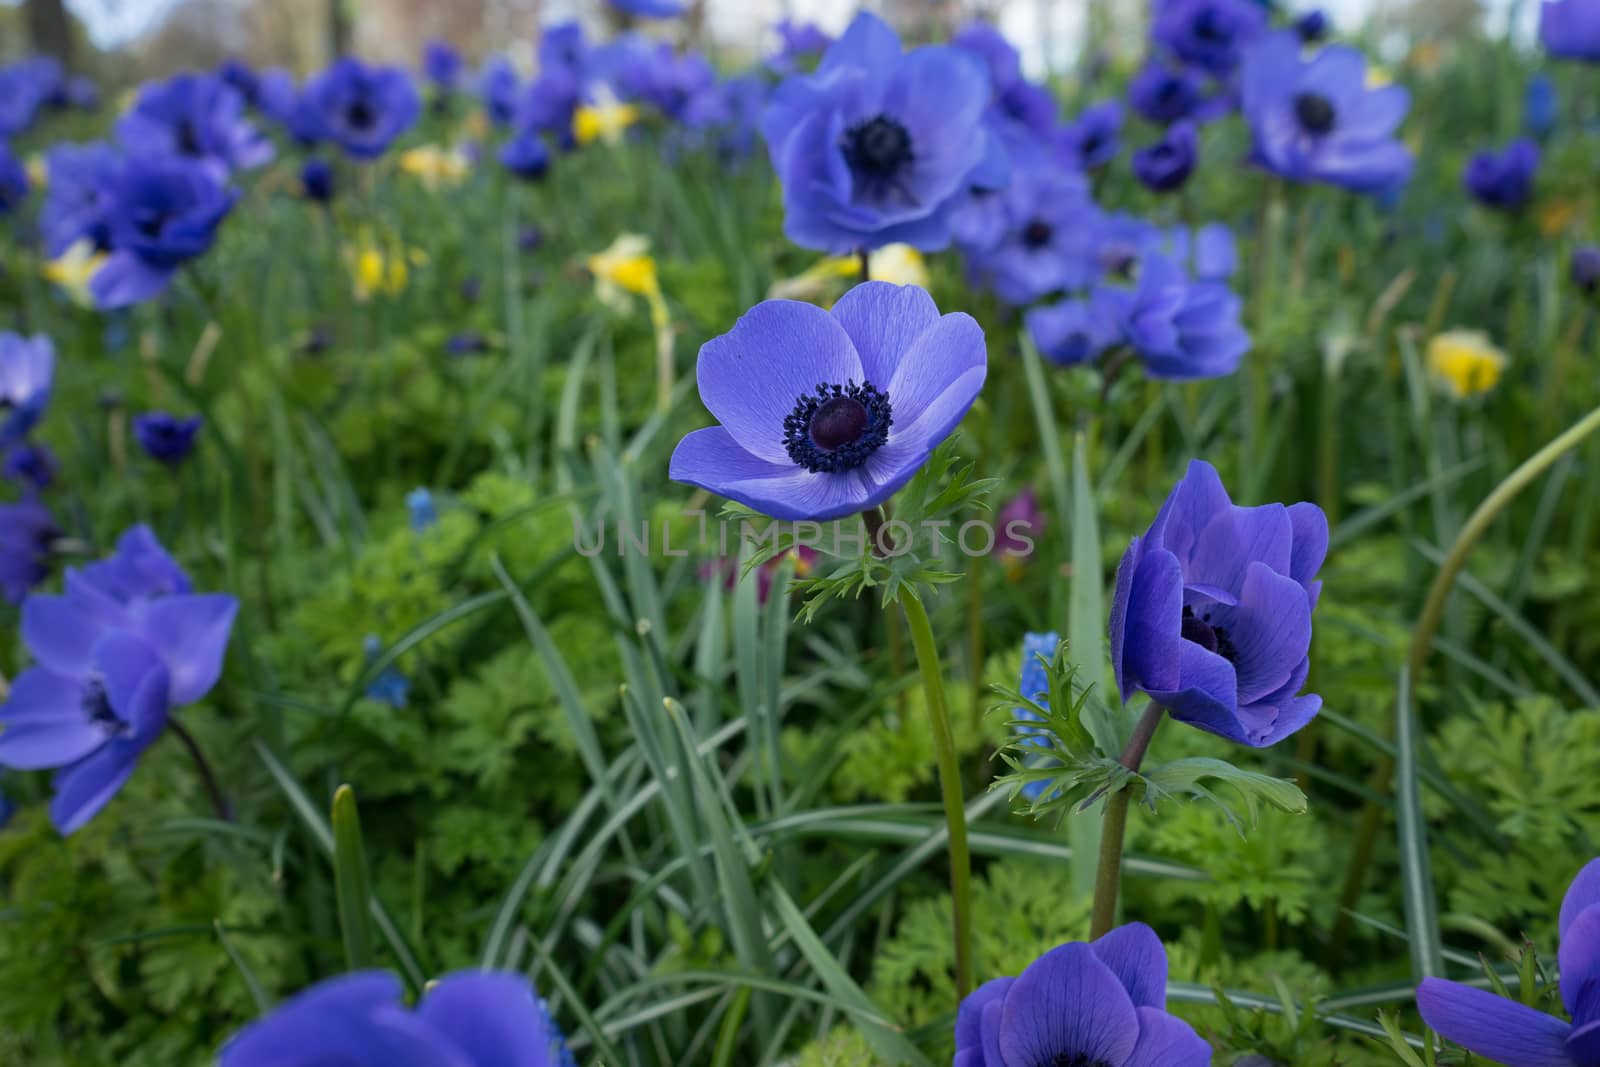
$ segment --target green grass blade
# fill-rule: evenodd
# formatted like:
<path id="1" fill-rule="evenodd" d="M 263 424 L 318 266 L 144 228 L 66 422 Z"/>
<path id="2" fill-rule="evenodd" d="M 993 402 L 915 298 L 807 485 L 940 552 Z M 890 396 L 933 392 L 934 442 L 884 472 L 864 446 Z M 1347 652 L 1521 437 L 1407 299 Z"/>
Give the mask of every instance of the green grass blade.
<path id="1" fill-rule="evenodd" d="M 368 872 L 355 796 L 350 786 L 345 783 L 336 789 L 333 800 L 331 821 L 334 840 L 333 860 L 337 906 L 348 968 L 353 971 L 371 968 L 374 956 L 368 904 L 371 892 Z"/>

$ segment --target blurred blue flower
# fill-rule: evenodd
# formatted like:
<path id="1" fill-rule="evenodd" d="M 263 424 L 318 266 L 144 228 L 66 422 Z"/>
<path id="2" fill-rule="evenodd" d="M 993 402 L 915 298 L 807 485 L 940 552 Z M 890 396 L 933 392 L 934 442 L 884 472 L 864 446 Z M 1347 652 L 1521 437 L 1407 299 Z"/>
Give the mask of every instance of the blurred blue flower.
<path id="1" fill-rule="evenodd" d="M 332 167 L 326 160 L 316 157 L 311 157 L 302 164 L 299 177 L 302 193 L 306 198 L 319 203 L 327 203 L 332 200 L 335 190 L 335 173 Z"/>
<path id="2" fill-rule="evenodd" d="M 203 418 L 198 415 L 183 419 L 163 411 L 154 411 L 135 416 L 131 423 L 134 437 L 148 457 L 173 467 L 187 459 L 194 449 L 197 436 L 203 425 Z"/>
<path id="3" fill-rule="evenodd" d="M 1158 58 L 1151 58 L 1130 80 L 1128 88 L 1129 101 L 1135 110 L 1149 121 L 1165 125 L 1184 119 L 1200 117 L 1209 107 L 1204 77 L 1187 67 L 1169 65 Z"/>
<path id="4" fill-rule="evenodd" d="M 465 71 L 465 64 L 459 52 L 447 40 L 429 40 L 424 46 L 423 67 L 427 79 L 439 90 L 448 93 L 457 89 Z"/>
<path id="5" fill-rule="evenodd" d="M 586 67 L 590 49 L 581 24 L 576 19 L 548 25 L 542 28 L 537 51 L 538 65 L 541 72 L 553 69 L 559 69 L 572 74 L 580 74 Z"/>
<path id="6" fill-rule="evenodd" d="M 48 576 L 51 557 L 51 547 L 61 534 L 48 508 L 35 499 L 25 499 L 16 503 L 0 503 L 0 595 L 13 604 L 23 602 L 34 588 Z"/>
<path id="7" fill-rule="evenodd" d="M 151 299 L 163 292 L 178 268 L 209 250 L 219 224 L 232 208 L 236 194 L 222 186 L 204 165 L 178 157 L 150 157 L 130 159 L 118 174 L 104 205 L 112 254 L 91 279 L 90 290 L 101 309 L 121 307 Z"/>
<path id="8" fill-rule="evenodd" d="M 1512 1067 L 1593 1067 L 1597 1060 L 1596 1035 L 1600 1033 L 1600 1001 L 1595 1000 L 1596 983 L 1600 978 L 1600 860 L 1590 860 L 1570 883 L 1558 913 L 1559 951 L 1559 992 L 1570 1023 L 1513 999 L 1445 979 L 1426 977 L 1416 991 L 1417 1006 L 1428 1027 L 1479 1057 Z"/>
<path id="9" fill-rule="evenodd" d="M 1036 306 L 1025 313 L 1024 324 L 1041 354 L 1054 363 L 1065 366 L 1091 362 L 1120 342 L 1122 337 L 1118 316 L 1121 302 L 1107 300 L 1103 290 L 1096 290 L 1090 297 L 1068 299 L 1057 303 Z"/>
<path id="10" fill-rule="evenodd" d="M 768 68 L 781 75 L 789 74 L 819 58 L 833 42 L 834 38 L 814 23 L 785 18 L 774 26 L 780 40 L 779 50 L 767 59 Z"/>
<path id="11" fill-rule="evenodd" d="M 1192 232 L 1187 226 L 1172 227 L 1166 234 L 1173 259 L 1182 264 L 1186 264 L 1192 277 L 1202 281 L 1226 282 L 1236 272 L 1238 265 L 1237 245 L 1232 230 L 1223 223 L 1209 223 Z"/>
<path id="12" fill-rule="evenodd" d="M 398 710 L 407 707 L 409 681 L 392 663 L 370 681 L 365 691 L 368 698 Z M 384 648 L 382 640 L 376 634 L 368 634 L 363 641 L 363 653 L 368 667 L 378 659 Z"/>
<path id="13" fill-rule="evenodd" d="M 40 109 L 65 90 L 60 65 L 53 60 L 36 57 L 18 61 L 0 68 L 0 139 L 7 139 L 27 131 L 33 124 Z"/>
<path id="14" fill-rule="evenodd" d="M 1062 127 L 1055 136 L 1054 147 L 1058 156 L 1067 167 L 1086 172 L 1098 169 L 1110 163 L 1120 151 L 1120 136 L 1125 117 L 1122 104 L 1116 100 L 1107 100 L 1086 108 L 1075 120 Z"/>
<path id="15" fill-rule="evenodd" d="M 30 493 L 45 489 L 53 484 L 59 472 L 59 463 L 51 450 L 45 446 L 24 441 L 13 446 L 6 451 L 3 464 L 3 476 Z"/>
<path id="16" fill-rule="evenodd" d="M 438 513 L 431 493 L 426 487 L 418 487 L 409 493 L 406 498 L 410 527 L 414 532 L 423 532 L 438 523 Z"/>
<path id="17" fill-rule="evenodd" d="M 45 160 L 49 179 L 40 211 L 39 223 L 47 256 L 57 258 L 79 239 L 88 239 L 99 251 L 109 247 L 110 239 L 106 207 L 122 166 L 120 155 L 108 143 L 93 142 L 80 145 L 61 143 L 46 151 Z"/>
<path id="18" fill-rule="evenodd" d="M 254 168 L 270 161 L 275 153 L 272 143 L 244 114 L 245 99 L 234 87 L 215 74 L 180 74 L 165 81 L 146 84 L 140 91 L 134 106 L 116 122 L 116 140 L 132 156 L 155 154 L 175 156 L 206 167 L 217 181 L 224 182 L 235 171 Z"/>
<path id="19" fill-rule="evenodd" d="M 30 184 L 26 168 L 4 141 L 0 139 L 0 216 L 11 214 L 17 210 L 29 192 Z"/>
<path id="20" fill-rule="evenodd" d="M 999 241 L 984 250 L 970 252 L 972 273 L 992 287 L 1002 300 L 1014 305 L 1024 305 L 1055 291 L 1080 289 L 1092 283 L 1098 274 L 1092 223 L 1098 213 L 1085 176 L 1041 162 L 1013 173 L 1009 186 L 995 195 L 1004 208 L 1005 223 Z"/>
<path id="21" fill-rule="evenodd" d="M 1158 0 L 1151 38 L 1184 62 L 1216 75 L 1228 75 L 1237 68 L 1248 47 L 1264 35 L 1268 28 L 1267 13 L 1262 6 L 1247 0 Z"/>
<path id="22" fill-rule="evenodd" d="M 353 158 L 371 160 L 381 156 L 394 141 L 412 127 L 418 117 L 421 104 L 409 73 L 398 67 L 368 65 L 355 58 L 343 57 L 307 82 L 300 97 L 310 128 L 321 139 L 332 141 Z"/>
<path id="23" fill-rule="evenodd" d="M 336 1064 L 365 1067 L 576 1067 L 564 1038 L 525 976 L 508 972 L 462 970 L 430 983 L 415 1009 L 404 1007 L 400 981 L 387 971 L 359 971 L 327 979 L 287 1000 L 228 1040 L 220 1052 L 219 1067 L 286 1067 L 285 1050 L 293 1050 L 294 1064 Z"/>
<path id="24" fill-rule="evenodd" d="M 1327 551 L 1328 525 L 1322 510 L 1310 502 L 1247 508 L 1233 505 L 1214 467 L 1196 459 L 1175 487 L 1146 533 L 1132 540 L 1120 564 L 1110 618 L 1111 657 L 1122 700 L 1141 690 L 1179 721 L 1250 747 L 1267 747 L 1299 730 L 1320 711 L 1321 697 L 1298 694 L 1308 678 L 1313 613 L 1322 584 L 1315 578 Z"/>
<path id="25" fill-rule="evenodd" d="M 1160 140 L 1133 153 L 1132 168 L 1136 177 L 1148 188 L 1157 192 L 1169 192 L 1181 188 L 1188 180 L 1198 162 L 1199 146 L 1194 124 L 1182 120 L 1169 127 Z"/>
<path id="26" fill-rule="evenodd" d="M 1327 34 L 1329 27 L 1328 17 L 1322 9 L 1316 8 L 1302 13 L 1293 21 L 1293 28 L 1302 42 L 1309 45 L 1320 42 Z"/>
<path id="27" fill-rule="evenodd" d="M 1102 285 L 1096 295 L 1116 317 L 1125 340 L 1140 358 L 1150 378 L 1184 380 L 1219 377 L 1233 373 L 1250 345 L 1250 337 L 1239 321 L 1241 302 L 1226 285 L 1191 280 L 1180 266 L 1164 254 L 1148 252 L 1138 262 L 1136 285 L 1131 291 Z"/>
<path id="28" fill-rule="evenodd" d="M 531 126 L 517 131 L 501 147 L 498 153 L 498 159 L 508 172 L 523 180 L 534 181 L 544 177 L 549 167 L 550 155 L 543 136 L 539 130 Z"/>
<path id="29" fill-rule="evenodd" d="M 498 55 L 490 58 L 486 63 L 479 79 L 478 91 L 490 120 L 497 125 L 508 125 L 515 116 L 521 89 L 519 77 L 513 64 L 507 57 Z"/>
<path id="30" fill-rule="evenodd" d="M 219 678 L 238 602 L 232 596 L 191 594 L 187 577 L 144 526 L 125 532 L 113 557 L 77 572 L 68 571 L 64 596 L 33 595 L 22 606 L 21 636 L 37 663 L 16 678 L 8 700 L 0 709 L 0 764 L 16 769 L 57 768 L 50 817 L 61 834 L 73 833 L 103 808 L 130 777 L 141 755 L 164 731 L 170 710 L 205 697 Z"/>
<path id="31" fill-rule="evenodd" d="M 1547 74 L 1539 73 L 1530 78 L 1524 93 L 1524 125 L 1534 137 L 1542 138 L 1553 132 L 1559 117 L 1559 101 L 1554 81 Z"/>
<path id="32" fill-rule="evenodd" d="M 904 242 L 924 251 L 943 249 L 951 240 L 950 214 L 961 196 L 971 185 L 985 185 L 984 172 L 1004 165 L 1003 149 L 983 120 L 990 89 L 982 65 L 967 53 L 949 47 L 927 46 L 902 54 L 899 38 L 880 18 L 863 11 L 826 54 L 815 75 L 791 75 L 777 89 L 761 121 L 772 162 L 782 181 L 786 235 L 798 245 L 840 254 Z"/>
<path id="33" fill-rule="evenodd" d="M 1072 942 L 1053 948 L 1028 965 L 1018 977 L 993 978 L 961 1000 L 955 1025 L 956 1067 L 1011 1067 L 1015 1065 L 1061 1065 L 1089 1067 L 1210 1067 L 1211 1047 L 1185 1022 L 1165 1011 L 1168 969 L 1165 947 L 1152 929 L 1138 922 L 1114 929 L 1092 943 Z"/>
<path id="34" fill-rule="evenodd" d="M 230 56 L 222 61 L 215 70 L 215 75 L 238 93 L 247 106 L 256 106 L 261 87 L 260 79 L 256 71 L 245 61 L 237 57 Z"/>
<path id="35" fill-rule="evenodd" d="M 1534 180 L 1540 164 L 1541 155 L 1538 145 L 1530 139 L 1522 138 L 1513 141 L 1500 151 L 1485 151 L 1474 154 L 1465 166 L 1462 176 L 1463 185 L 1472 196 L 1485 206 L 1506 211 L 1515 211 L 1525 206 L 1532 197 Z"/>
<path id="36" fill-rule="evenodd" d="M 468 330 L 455 333 L 450 336 L 446 343 L 446 352 L 449 356 L 458 357 L 481 354 L 489 349 L 488 342 L 480 332 Z"/>
<path id="37" fill-rule="evenodd" d="M 1600 7 L 1591 0 L 1546 0 L 1541 6 L 1539 32 L 1541 42 L 1551 56 L 1600 63 Z"/>
<path id="38" fill-rule="evenodd" d="M 53 388 L 55 359 L 54 348 L 49 338 L 43 334 L 28 337 L 8 332 L 0 332 L 0 446 L 9 446 L 22 440 L 37 423 L 48 405 Z"/>
<path id="39" fill-rule="evenodd" d="M 1096 262 L 1101 275 L 1124 280 L 1131 279 L 1134 268 L 1143 254 L 1148 251 L 1160 251 L 1166 247 L 1165 236 L 1160 228 L 1146 219 L 1124 212 L 1102 213 L 1091 222 Z"/>
<path id="40" fill-rule="evenodd" d="M 931 297 L 921 288 L 868 281 L 846 292 L 830 311 L 796 301 L 768 300 L 747 311 L 727 334 L 707 342 L 700 350 L 697 375 L 701 400 L 721 425 L 692 431 L 679 442 L 669 463 L 671 479 L 716 492 L 780 520 L 825 520 L 847 516 L 882 504 L 907 482 L 966 414 L 984 383 L 987 360 L 983 332 L 968 314 L 940 315 Z"/>
<path id="41" fill-rule="evenodd" d="M 1583 245 L 1573 250 L 1570 258 L 1569 269 L 1571 279 L 1576 286 L 1587 294 L 1593 295 L 1600 287 L 1600 246 L 1592 245 Z"/>
<path id="42" fill-rule="evenodd" d="M 93 112 L 99 107 L 100 93 L 97 83 L 91 78 L 85 75 L 76 75 L 69 78 L 67 86 L 67 95 L 69 104 L 80 111 Z"/>
<path id="43" fill-rule="evenodd" d="M 950 44 L 973 55 L 984 63 L 989 73 L 992 98 L 985 117 L 1013 154 L 1033 154 L 1038 141 L 1048 137 L 1056 126 L 1058 115 L 1056 101 L 1047 88 L 1029 83 L 1023 76 L 1018 52 L 994 26 L 978 20 L 969 24 L 953 37 Z"/>
<path id="44" fill-rule="evenodd" d="M 271 120 L 286 127 L 293 121 L 294 113 L 299 101 L 299 92 L 294 75 L 286 69 L 276 67 L 263 70 L 256 76 L 255 106 L 259 113 Z"/>
<path id="45" fill-rule="evenodd" d="M 672 18 L 682 14 L 685 8 L 684 0 L 609 0 L 612 6 L 625 13 L 646 18 Z"/>
<path id="46" fill-rule="evenodd" d="M 1395 135 L 1409 108 L 1409 92 L 1401 85 L 1367 88 L 1365 59 L 1357 49 L 1342 45 L 1330 46 L 1308 59 L 1302 57 L 1299 39 L 1290 32 L 1275 33 L 1250 51 L 1242 71 L 1242 103 L 1253 137 L 1253 160 L 1273 173 L 1295 182 L 1323 182 L 1360 192 L 1378 192 L 1398 186 L 1409 178 L 1414 163 L 1410 152 Z"/>

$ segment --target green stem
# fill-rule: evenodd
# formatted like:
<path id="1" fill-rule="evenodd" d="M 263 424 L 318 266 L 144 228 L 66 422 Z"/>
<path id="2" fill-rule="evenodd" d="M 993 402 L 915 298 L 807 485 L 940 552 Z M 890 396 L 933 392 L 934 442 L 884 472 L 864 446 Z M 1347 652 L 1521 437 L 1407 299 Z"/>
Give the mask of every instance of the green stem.
<path id="1" fill-rule="evenodd" d="M 1596 408 L 1521 464 L 1485 498 L 1466 521 L 1435 576 L 1414 632 L 1407 656 L 1409 684 L 1415 689 L 1432 648 L 1433 640 L 1443 620 L 1449 595 L 1473 548 L 1511 502 L 1564 455 L 1577 447 L 1586 437 L 1600 429 L 1600 407 Z M 1330 934 L 1329 965 L 1336 967 L 1351 929 L 1351 920 L 1381 823 L 1381 809 L 1371 800 L 1363 808 L 1335 926 Z M 1381 795 L 1388 793 L 1395 767 L 1392 756 L 1384 756 L 1375 767 L 1370 784 L 1374 792 Z"/>
<path id="2" fill-rule="evenodd" d="M 927 612 L 915 592 L 908 591 L 900 599 L 915 650 L 933 731 L 943 804 L 948 829 L 955 965 L 955 982 L 958 998 L 964 998 L 973 987 L 973 968 L 971 955 L 970 882 L 970 860 L 960 775 L 937 646 Z"/>
<path id="3" fill-rule="evenodd" d="M 1132 797 L 1131 789 L 1123 787 L 1108 799 L 1104 820 L 1094 894 L 1090 938 L 1096 939 L 1109 932 L 1115 922 L 1121 875 L 1126 824 Z M 1166 709 L 1152 701 L 1140 718 L 1119 760 L 1128 771 L 1137 771 Z"/>

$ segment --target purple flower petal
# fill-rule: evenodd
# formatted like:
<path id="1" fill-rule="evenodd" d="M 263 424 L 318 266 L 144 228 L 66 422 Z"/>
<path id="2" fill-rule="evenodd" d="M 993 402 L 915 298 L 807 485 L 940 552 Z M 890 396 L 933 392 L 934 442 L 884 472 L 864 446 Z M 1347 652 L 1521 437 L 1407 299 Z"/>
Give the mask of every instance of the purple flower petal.
<path id="1" fill-rule="evenodd" d="M 106 744 L 85 758 L 58 771 L 51 781 L 55 792 L 49 807 L 52 823 L 63 836 L 72 834 L 106 806 L 132 774 L 144 746 L 131 740 L 118 740 Z"/>
<path id="2" fill-rule="evenodd" d="M 1235 649 L 1233 662 L 1237 673 L 1237 700 L 1246 705 L 1277 691 L 1309 653 L 1311 637 L 1311 609 L 1302 586 L 1262 562 L 1252 562 L 1246 570 L 1238 606 L 1213 608 L 1213 624 L 1225 627 Z"/>
<path id="3" fill-rule="evenodd" d="M 25 643 L 40 664 L 60 674 L 81 676 L 89 667 L 94 645 L 100 634 L 100 627 L 88 616 L 81 605 L 66 597 L 35 594 L 22 605 L 21 631 Z"/>
<path id="4" fill-rule="evenodd" d="M 1147 924 L 1132 922 L 1112 930 L 1091 944 L 1094 953 L 1119 979 L 1135 1007 L 1165 1010 L 1168 968 L 1167 955 L 1159 937 Z"/>
<path id="5" fill-rule="evenodd" d="M 981 1019 L 984 1008 L 991 1003 L 999 1003 L 1015 981 L 1011 976 L 989 980 L 966 996 L 959 1005 L 955 1027 L 955 1042 L 958 1050 L 981 1045 L 982 1035 Z"/>
<path id="6" fill-rule="evenodd" d="M 1002 1013 L 999 1046 L 1003 1063 L 1010 1065 L 1044 1065 L 1081 1057 L 1088 1062 L 1125 1063 L 1138 1042 L 1139 1024 L 1137 1013 L 1119 979 L 1097 957 L 1088 945 L 1070 942 L 1045 953 L 1026 968 L 1006 996 Z"/>
<path id="7" fill-rule="evenodd" d="M 1125 687 L 1152 690 L 1171 690 L 1183 685 L 1180 656 L 1182 640 L 1183 583 L 1178 560 L 1169 552 L 1158 548 L 1145 552 L 1132 578 L 1123 623 L 1121 667 Z"/>
<path id="8" fill-rule="evenodd" d="M 447 1038 L 465 1054 L 467 1062 L 477 1067 L 548 1067 L 554 1062 L 551 1052 L 551 1038 L 530 982 L 519 974 L 462 971 L 446 976 L 430 988 L 417 1008 L 417 1017 Z"/>
<path id="9" fill-rule="evenodd" d="M 771 517 L 788 521 L 807 519 L 819 521 L 854 514 L 867 506 L 870 494 L 858 471 L 812 474 L 789 462 L 774 464 L 744 450 L 724 427 L 710 427 L 690 432 L 675 448 L 668 471 L 672 480 L 698 486 L 728 497 Z"/>
<path id="10" fill-rule="evenodd" d="M 1509 999 L 1443 979 L 1426 978 L 1417 989 L 1417 1007 L 1428 1026 L 1447 1039 L 1480 1056 L 1514 1067 L 1574 1067 L 1564 1045 L 1570 1029 L 1567 1023 Z"/>
<path id="11" fill-rule="evenodd" d="M 1587 1021 L 1579 1010 L 1580 1003 L 1592 1003 L 1600 986 L 1600 906 L 1591 906 L 1578 914 L 1561 933 L 1559 948 L 1560 988 L 1564 1005 L 1574 1020 Z"/>
<path id="12" fill-rule="evenodd" d="M 941 318 L 931 295 L 918 286 L 898 286 L 887 282 L 871 281 L 857 285 L 845 293 L 833 306 L 831 313 L 844 329 L 857 351 L 867 381 L 885 390 L 916 341 Z"/>
<path id="13" fill-rule="evenodd" d="M 729 333 L 707 342 L 700 350 L 697 368 L 698 389 L 706 407 L 745 451 L 770 462 L 793 465 L 785 449 L 783 423 L 801 397 L 819 386 L 863 381 L 865 371 L 847 332 L 834 317 L 814 305 L 788 300 L 766 300 L 745 313 Z"/>
<path id="14" fill-rule="evenodd" d="M 144 631 L 164 658 L 171 673 L 171 700 L 176 707 L 198 701 L 211 690 L 220 676 L 232 626 L 238 607 L 236 598 L 223 594 L 166 596 L 151 603 L 144 613 Z"/>
<path id="15" fill-rule="evenodd" d="M 1140 1031 L 1138 1043 L 1123 1067 L 1208 1067 L 1212 1051 L 1209 1045 L 1197 1035 L 1188 1023 L 1153 1007 L 1141 1006 L 1138 1010 Z"/>
<path id="16" fill-rule="evenodd" d="M 1192 552 L 1185 561 L 1185 576 L 1188 581 L 1208 584 L 1236 592 L 1241 589 L 1247 569 L 1256 561 L 1263 562 L 1278 574 L 1289 574 L 1291 555 L 1292 525 L 1286 508 L 1281 503 L 1253 508 L 1232 507 L 1218 515 L 1199 532 Z"/>
<path id="17" fill-rule="evenodd" d="M 901 359 L 886 387 L 895 418 L 888 444 L 913 444 L 925 451 L 944 439 L 964 417 L 981 389 L 986 376 L 986 348 L 982 330 L 971 316 L 959 312 L 942 316 L 919 336 Z"/>
<path id="18" fill-rule="evenodd" d="M 868 70 L 880 70 L 893 65 L 901 56 L 901 41 L 892 28 L 878 16 L 863 11 L 856 16 L 847 29 L 828 49 L 819 65 L 818 73 L 826 73 L 838 69 L 858 68 Z"/>
<path id="19" fill-rule="evenodd" d="M 62 676 L 42 667 L 34 667 L 23 672 L 14 682 L 7 702 L 0 710 L 0 721 L 4 721 L 4 729 L 0 731 L 0 765 L 26 770 L 65 766 L 83 758 L 105 743 L 108 735 L 103 727 L 94 723 L 83 711 L 83 687 L 80 681 Z"/>
<path id="20" fill-rule="evenodd" d="M 1231 740 L 1255 746 L 1259 742 L 1246 732 L 1237 715 L 1236 675 L 1233 665 L 1221 656 L 1191 641 L 1182 641 L 1180 647 L 1180 679 L 1178 687 L 1170 690 L 1146 688 L 1152 700 L 1164 706 L 1174 718 Z"/>
<path id="21" fill-rule="evenodd" d="M 1595 905 L 1600 904 L 1600 857 L 1588 862 L 1573 879 L 1564 897 L 1559 914 L 1558 925 L 1560 934 L 1564 939 L 1567 929 L 1580 913 Z"/>

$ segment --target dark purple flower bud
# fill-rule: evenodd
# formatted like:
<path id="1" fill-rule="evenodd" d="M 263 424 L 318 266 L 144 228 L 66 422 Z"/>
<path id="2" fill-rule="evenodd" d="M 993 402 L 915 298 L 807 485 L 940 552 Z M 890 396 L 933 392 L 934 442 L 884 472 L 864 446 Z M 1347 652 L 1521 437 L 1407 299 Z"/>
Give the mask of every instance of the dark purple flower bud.
<path id="1" fill-rule="evenodd" d="M 1570 263 L 1570 275 L 1574 284 L 1587 294 L 1594 295 L 1600 288 L 1600 246 L 1592 245 L 1585 245 L 1577 248 L 1572 252 Z"/>
<path id="2" fill-rule="evenodd" d="M 1303 13 L 1293 23 L 1295 31 L 1304 44 L 1317 44 L 1326 36 L 1329 26 L 1329 21 L 1324 11 L 1319 8 Z"/>
<path id="3" fill-rule="evenodd" d="M 447 341 L 446 346 L 447 354 L 453 357 L 459 357 L 480 354 L 488 351 L 489 345 L 483 335 L 475 331 L 464 331 L 452 335 Z"/>
<path id="4" fill-rule="evenodd" d="M 132 423 L 134 437 L 145 453 L 151 458 L 170 466 L 177 466 L 192 453 L 197 435 L 203 424 L 202 416 L 180 418 L 165 412 L 157 411 L 135 416 Z"/>
<path id="5" fill-rule="evenodd" d="M 1327 551 L 1328 527 L 1323 511 L 1312 503 L 1245 508 L 1233 505 L 1214 468 L 1197 459 L 1169 496 L 1148 532 L 1132 541 L 1119 566 L 1109 626 L 1113 666 L 1123 700 L 1141 690 L 1177 720 L 1241 744 L 1265 748 L 1297 731 L 1320 711 L 1321 697 L 1298 694 L 1308 678 L 1312 615 L 1322 584 L 1315 578 Z"/>
<path id="6" fill-rule="evenodd" d="M 1198 139 L 1193 125 L 1185 120 L 1170 126 L 1160 141 L 1134 152 L 1131 165 L 1137 178 L 1147 187 L 1156 192 L 1169 192 L 1181 188 L 1187 181 L 1197 163 L 1198 155 Z"/>
<path id="7" fill-rule="evenodd" d="M 59 472 L 59 464 L 53 453 L 48 447 L 23 441 L 6 452 L 3 468 L 4 477 L 23 487 L 26 492 L 36 492 L 47 488 L 53 484 Z"/>
<path id="8" fill-rule="evenodd" d="M 1512 142 L 1501 151 L 1486 151 L 1475 154 L 1464 169 L 1462 179 L 1465 187 L 1481 204 L 1501 211 L 1515 211 L 1525 206 L 1532 197 L 1534 180 L 1540 164 L 1541 154 L 1536 142 L 1522 137 Z"/>
<path id="9" fill-rule="evenodd" d="M 1128 94 L 1130 103 L 1146 119 L 1163 125 L 1196 116 L 1206 101 L 1205 85 L 1201 76 L 1187 68 L 1170 66 L 1157 59 L 1151 59 L 1137 72 L 1129 83 Z"/>
<path id="10" fill-rule="evenodd" d="M 301 169 L 300 176 L 301 191 L 306 198 L 319 203 L 326 203 L 332 200 L 335 190 L 335 174 L 328 161 L 314 157 L 306 160 Z"/>

